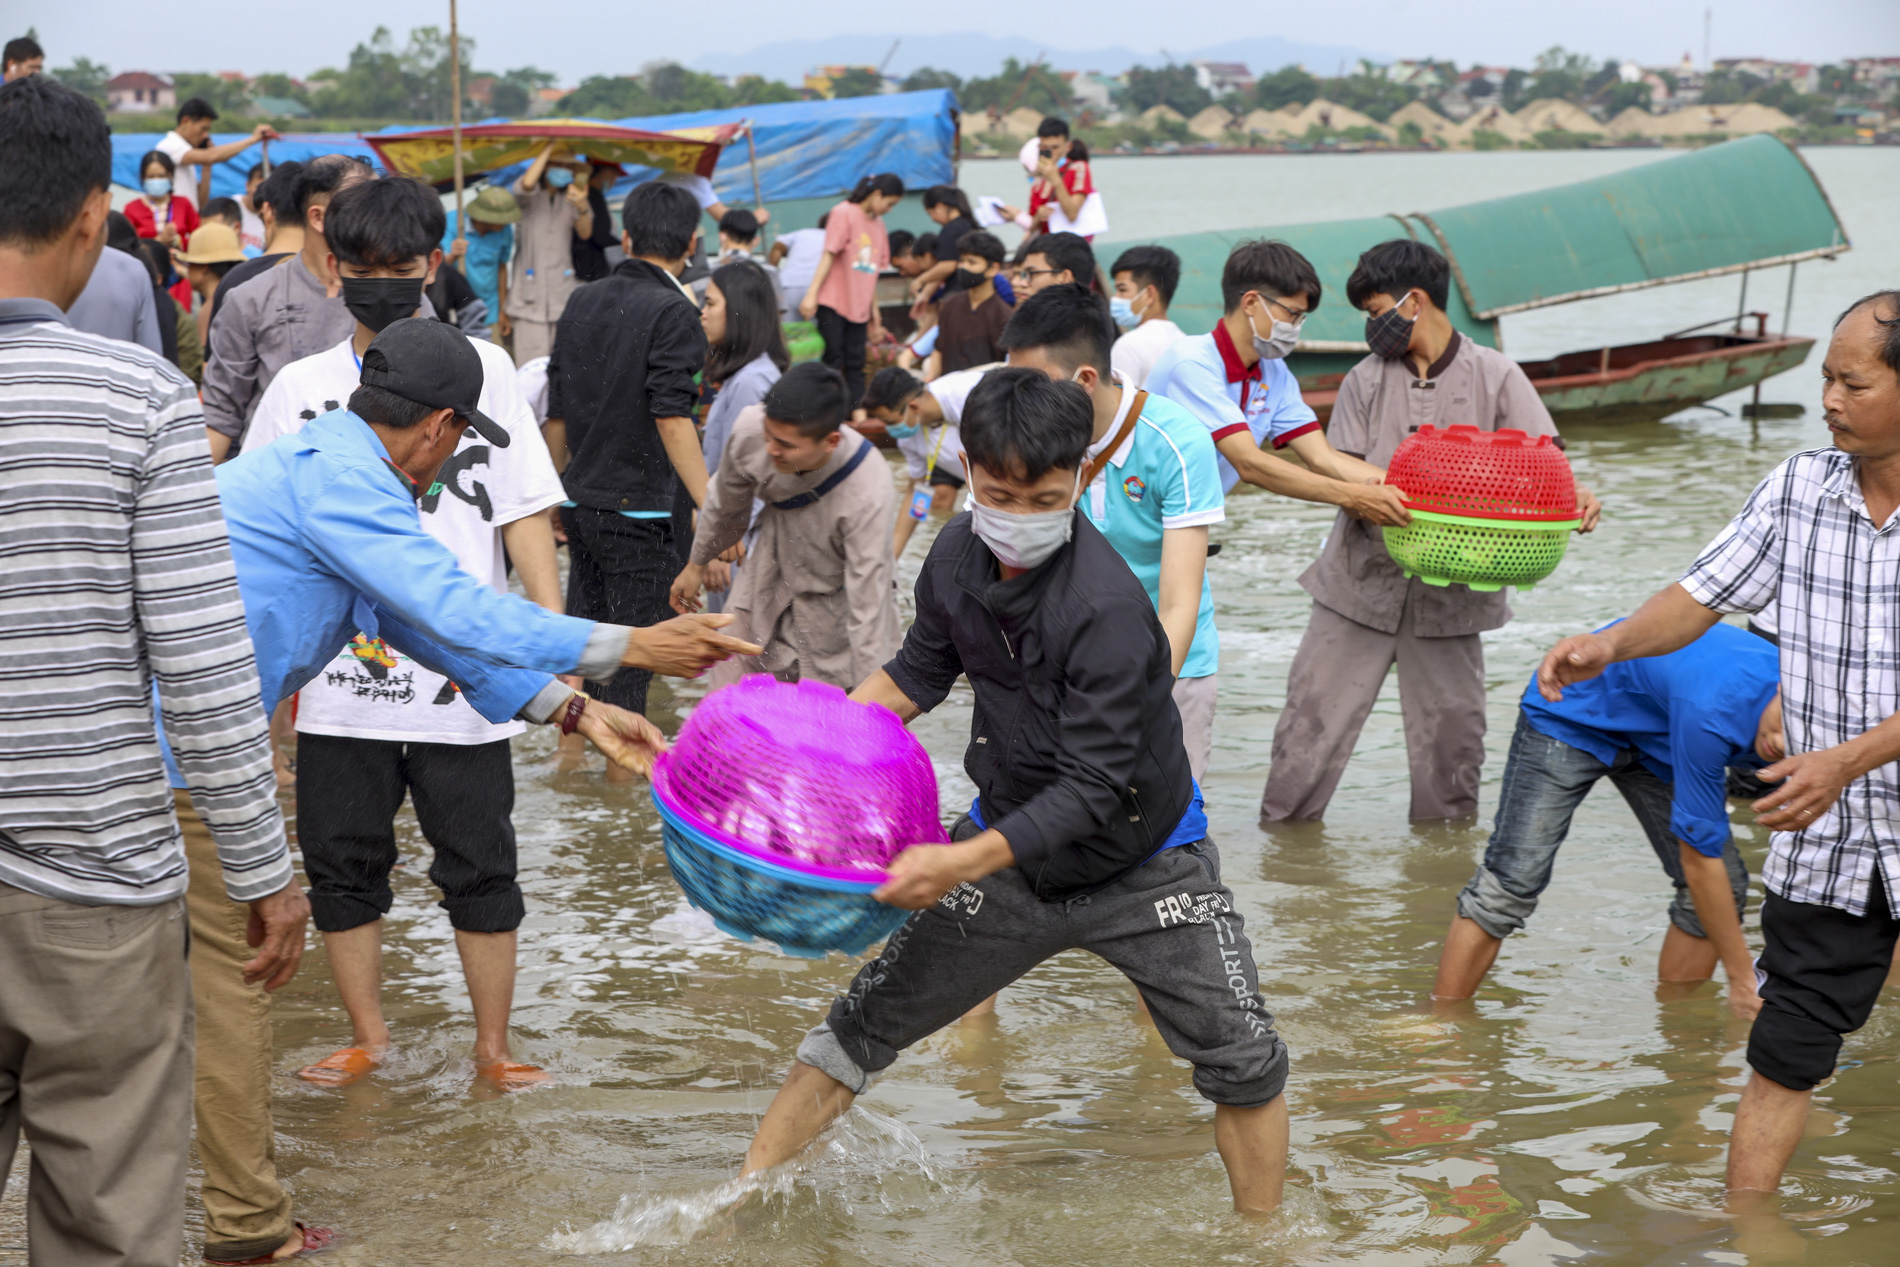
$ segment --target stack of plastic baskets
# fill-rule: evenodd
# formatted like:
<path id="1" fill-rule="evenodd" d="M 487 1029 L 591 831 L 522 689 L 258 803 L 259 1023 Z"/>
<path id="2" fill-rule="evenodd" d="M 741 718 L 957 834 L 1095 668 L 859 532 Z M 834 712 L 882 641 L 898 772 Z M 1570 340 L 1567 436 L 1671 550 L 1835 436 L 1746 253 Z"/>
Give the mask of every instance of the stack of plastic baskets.
<path id="1" fill-rule="evenodd" d="M 760 674 L 710 694 L 687 721 L 673 747 L 657 761 L 652 783 L 668 864 L 690 902 L 733 936 L 768 939 L 793 956 L 821 957 L 832 949 L 855 954 L 890 934 L 909 914 L 871 898 L 894 855 L 914 844 L 948 842 L 939 818 L 936 778 L 927 754 L 894 714 L 875 706 L 852 703 L 838 688 L 806 680 L 792 686 Z"/>
<path id="2" fill-rule="evenodd" d="M 1440 431 L 1428 424 L 1406 440 L 1393 455 L 1385 478 L 1402 492 L 1413 519 L 1409 527 L 1384 527 L 1386 549 L 1407 575 L 1437 586 L 1461 582 L 1476 590 L 1494 591 L 1507 586 L 1529 588 L 1555 571 L 1580 520 L 1574 480 L 1564 453 L 1545 435 L 1532 440 L 1525 432 L 1508 429 L 1488 432 L 1464 424 Z"/>

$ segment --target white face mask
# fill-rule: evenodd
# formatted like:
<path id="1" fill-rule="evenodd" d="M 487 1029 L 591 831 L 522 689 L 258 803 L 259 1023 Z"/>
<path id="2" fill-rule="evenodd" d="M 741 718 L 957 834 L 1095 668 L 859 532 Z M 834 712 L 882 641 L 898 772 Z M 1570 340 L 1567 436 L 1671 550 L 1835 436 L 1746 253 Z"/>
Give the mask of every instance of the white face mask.
<path id="1" fill-rule="evenodd" d="M 1283 359 L 1294 350 L 1299 340 L 1301 327 L 1274 319 L 1271 326 L 1271 336 L 1266 338 L 1261 338 L 1250 314 L 1248 320 L 1253 336 L 1253 344 L 1257 355 L 1263 359 Z"/>
<path id="2" fill-rule="evenodd" d="M 972 529 L 1004 566 L 1029 571 L 1045 562 L 1070 541 L 1073 532 L 1074 504 L 1057 511 L 1039 512 L 1010 512 L 987 507 L 973 496 L 971 500 Z M 1080 494 L 1080 473 L 1078 469 L 1076 489 Z"/>

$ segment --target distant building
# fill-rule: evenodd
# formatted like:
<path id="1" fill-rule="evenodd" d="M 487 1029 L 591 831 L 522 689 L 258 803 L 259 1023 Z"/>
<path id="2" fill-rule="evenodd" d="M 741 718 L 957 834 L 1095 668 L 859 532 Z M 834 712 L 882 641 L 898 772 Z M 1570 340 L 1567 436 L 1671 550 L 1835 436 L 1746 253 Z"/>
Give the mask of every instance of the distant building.
<path id="1" fill-rule="evenodd" d="M 1868 86 L 1878 100 L 1891 100 L 1900 92 L 1900 57 L 1851 59 L 1847 64 L 1852 68 L 1856 82 Z"/>
<path id="2" fill-rule="evenodd" d="M 540 88 L 530 97 L 528 114 L 530 118 L 546 117 L 554 113 L 560 101 L 574 90 L 569 88 Z"/>
<path id="3" fill-rule="evenodd" d="M 272 118 L 305 119 L 312 117 L 312 111 L 294 98 L 263 96 L 255 96 L 251 99 L 256 115 Z"/>
<path id="4" fill-rule="evenodd" d="M 1780 61 L 1762 58 L 1726 58 L 1715 61 L 1716 68 L 1734 75 L 1746 75 L 1770 83 L 1788 83 L 1804 94 L 1814 93 L 1818 89 L 1819 67 L 1813 63 Z"/>
<path id="5" fill-rule="evenodd" d="M 1123 82 L 1117 78 L 1094 70 L 1084 71 L 1058 71 L 1058 75 L 1067 83 L 1078 107 L 1089 110 L 1103 118 L 1115 112 L 1114 97 Z"/>
<path id="6" fill-rule="evenodd" d="M 175 110 L 177 104 L 174 86 L 169 78 L 143 71 L 123 72 L 108 80 L 105 86 L 108 111 L 122 113 L 169 112 Z"/>
<path id="7" fill-rule="evenodd" d="M 1194 71 L 1197 84 L 1217 99 L 1232 95 L 1244 95 L 1251 91 L 1255 81 L 1250 69 L 1243 63 L 1196 60 L 1190 63 Z"/>
<path id="8" fill-rule="evenodd" d="M 1394 83 L 1420 90 L 1432 90 L 1447 86 L 1447 79 L 1436 66 L 1429 62 L 1404 59 L 1387 64 L 1384 68 L 1384 77 Z"/>

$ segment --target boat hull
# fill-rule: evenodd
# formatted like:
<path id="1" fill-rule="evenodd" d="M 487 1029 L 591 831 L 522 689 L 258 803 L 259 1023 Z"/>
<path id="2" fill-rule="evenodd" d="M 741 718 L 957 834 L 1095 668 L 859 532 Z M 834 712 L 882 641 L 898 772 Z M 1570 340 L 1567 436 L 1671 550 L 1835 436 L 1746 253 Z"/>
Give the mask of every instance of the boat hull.
<path id="1" fill-rule="evenodd" d="M 1615 424 L 1654 421 L 1715 398 L 1747 388 L 1804 363 L 1815 341 L 1805 337 L 1768 337 L 1723 333 L 1570 353 L 1549 360 L 1520 363 L 1559 426 Z M 1336 399 L 1340 374 L 1301 379 L 1304 398 L 1325 423 Z"/>

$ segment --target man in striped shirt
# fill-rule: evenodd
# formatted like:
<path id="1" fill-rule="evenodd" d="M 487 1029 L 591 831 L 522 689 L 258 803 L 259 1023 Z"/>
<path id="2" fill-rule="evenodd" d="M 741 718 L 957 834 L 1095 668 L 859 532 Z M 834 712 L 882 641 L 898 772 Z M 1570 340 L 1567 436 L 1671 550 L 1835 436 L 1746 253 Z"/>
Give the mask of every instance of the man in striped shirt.
<path id="1" fill-rule="evenodd" d="M 296 971 L 309 906 L 295 882 L 278 808 L 258 681 L 194 391 L 185 377 L 147 350 L 70 330 L 63 314 L 85 287 L 101 248 L 111 166 L 109 130 L 97 105 L 42 75 L 0 86 L 0 630 L 0 963 L 0 1164 L 4 1176 L 23 1125 L 34 1139 L 34 1180 L 28 1195 L 30 1252 L 35 1261 L 77 1265 L 176 1263 L 182 1248 L 186 1161 L 192 1106 L 192 1000 L 185 954 L 187 863 L 151 715 L 153 681 L 179 766 L 215 843 L 228 897 L 247 906 L 257 949 L 245 976 L 275 989 Z"/>
<path id="2" fill-rule="evenodd" d="M 1763 952 L 1757 962 L 1761 1004 L 1747 1047 L 1752 1071 L 1732 1128 L 1727 1175 L 1730 1192 L 1773 1191 L 1804 1134 L 1813 1087 L 1833 1074 L 1844 1036 L 1864 1026 L 1891 967 L 1900 930 L 1900 673 L 1900 290 L 1868 295 L 1839 318 L 1823 367 L 1825 416 L 1834 447 L 1795 454 L 1774 470 L 1678 583 L 1653 597 L 1634 617 L 1601 633 L 1566 639 L 1548 653 L 1538 683 L 1548 700 L 1618 660 L 1668 654 L 1700 636 L 1724 613 L 1755 612 L 1777 603 L 1787 758 L 1759 772 L 1774 788 L 1753 807 L 1774 834 L 1764 874 Z"/>

